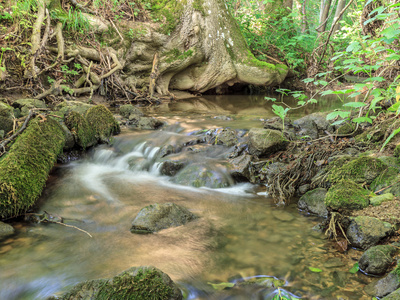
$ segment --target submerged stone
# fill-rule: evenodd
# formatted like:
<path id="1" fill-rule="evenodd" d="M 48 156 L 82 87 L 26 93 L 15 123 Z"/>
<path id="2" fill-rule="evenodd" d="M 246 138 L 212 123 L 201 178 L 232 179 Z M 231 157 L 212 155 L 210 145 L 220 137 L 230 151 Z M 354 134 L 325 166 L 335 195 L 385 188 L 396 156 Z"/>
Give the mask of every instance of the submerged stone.
<path id="1" fill-rule="evenodd" d="M 46 300 L 66 300 L 79 299 L 83 300 L 98 299 L 105 299 L 144 300 L 154 299 L 161 300 L 179 300 L 183 299 L 181 291 L 168 275 L 156 268 L 151 266 L 142 266 L 140 267 L 133 267 L 110 279 L 99 279 L 86 281 L 78 284 L 69 291 L 60 297 L 51 297 Z"/>
<path id="2" fill-rule="evenodd" d="M 282 135 L 282 133 L 276 130 L 255 128 L 252 128 L 249 132 L 249 153 L 256 156 L 261 157 L 265 157 L 274 153 L 285 149 L 289 143 Z"/>
<path id="3" fill-rule="evenodd" d="M 362 188 L 362 187 L 350 180 L 341 180 L 332 186 L 328 191 L 325 198 L 325 202 L 326 206 L 334 210 L 356 210 L 366 208 L 369 204 L 369 196 L 370 192 Z"/>
<path id="4" fill-rule="evenodd" d="M 380 275 L 386 272 L 388 268 L 393 262 L 392 256 L 397 252 L 397 248 L 392 245 L 379 245 L 370 248 L 364 252 L 359 261 L 359 268 L 364 272 L 368 274 L 376 275 Z"/>
<path id="5" fill-rule="evenodd" d="M 231 147 L 237 144 L 238 142 L 237 134 L 235 130 L 228 128 L 224 128 L 222 129 L 218 129 L 215 134 L 215 139 L 214 137 L 213 143 L 219 145 L 224 145 L 230 147 Z"/>
<path id="6" fill-rule="evenodd" d="M 15 229 L 10 225 L 0 221 L 0 237 L 2 237 L 10 235 L 14 233 L 15 231 Z"/>
<path id="7" fill-rule="evenodd" d="M 124 105 L 120 106 L 119 111 L 120 115 L 125 118 L 129 118 L 132 114 L 134 115 L 143 116 L 143 113 L 137 108 L 130 104 L 126 104 L 128 105 Z"/>
<path id="8" fill-rule="evenodd" d="M 393 233 L 393 229 L 391 224 L 381 221 L 376 218 L 365 216 L 358 216 L 360 217 L 351 218 L 351 223 L 347 229 L 346 234 L 352 246 L 357 248 L 366 249 L 377 244 L 381 240 Z"/>
<path id="9" fill-rule="evenodd" d="M 234 184 L 233 180 L 225 169 L 221 166 L 222 167 L 207 165 L 207 166 L 200 164 L 192 164 L 185 167 L 177 173 L 175 177 L 173 178 L 173 182 L 184 185 L 196 187 L 201 187 L 203 186 L 211 188 L 219 188 L 228 187 Z"/>
<path id="10" fill-rule="evenodd" d="M 195 215 L 185 208 L 181 206 L 171 203 L 160 204 L 156 203 L 145 207 L 140 211 L 132 223 L 131 232 L 140 234 L 145 233 L 151 233 L 159 231 L 167 228 L 180 226 L 185 224 L 197 218 Z"/>
<path id="11" fill-rule="evenodd" d="M 277 278 L 273 277 L 254 277 L 238 282 L 235 284 L 240 287 L 247 286 L 258 286 L 266 288 L 276 288 L 281 287 L 285 285 L 285 280 L 281 280 Z"/>
<path id="12" fill-rule="evenodd" d="M 308 211 L 319 216 L 326 217 L 328 216 L 328 211 L 325 203 L 325 199 L 327 192 L 327 190 L 323 188 L 318 188 L 313 190 L 306 193 L 299 199 L 298 204 L 299 209 Z"/>

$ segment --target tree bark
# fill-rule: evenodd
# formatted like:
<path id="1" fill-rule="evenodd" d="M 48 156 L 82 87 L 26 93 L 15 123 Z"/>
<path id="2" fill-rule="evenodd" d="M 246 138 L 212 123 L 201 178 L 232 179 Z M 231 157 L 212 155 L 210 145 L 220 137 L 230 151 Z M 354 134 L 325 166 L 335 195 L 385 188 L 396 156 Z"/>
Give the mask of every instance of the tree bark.
<path id="1" fill-rule="evenodd" d="M 333 32 L 334 32 L 340 29 L 340 25 L 339 22 L 341 19 L 343 15 L 341 12 L 346 6 L 346 0 L 338 0 L 338 2 L 334 18 L 334 24 L 337 19 L 338 21 L 335 23 L 333 28 Z"/>
<path id="2" fill-rule="evenodd" d="M 324 32 L 326 28 L 327 21 L 329 14 L 329 12 L 331 5 L 332 0 L 321 0 L 320 15 L 320 23 L 318 28 L 317 29 L 318 32 Z"/>

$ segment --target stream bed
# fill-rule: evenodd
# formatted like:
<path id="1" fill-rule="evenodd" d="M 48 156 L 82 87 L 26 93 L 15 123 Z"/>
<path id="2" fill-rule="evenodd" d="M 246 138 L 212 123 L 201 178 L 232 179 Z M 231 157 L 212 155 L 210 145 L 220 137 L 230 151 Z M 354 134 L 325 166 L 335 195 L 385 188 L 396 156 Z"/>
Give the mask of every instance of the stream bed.
<path id="1" fill-rule="evenodd" d="M 61 216 L 69 227 L 59 224 L 39 224 L 15 223 L 16 233 L 0 242 L 0 300 L 44 299 L 49 296 L 61 293 L 80 281 L 113 276 L 133 266 L 152 265 L 167 273 L 187 294 L 189 299 L 271 299 L 279 292 L 301 299 L 371 299 L 363 293 L 363 288 L 371 280 L 360 273 L 350 275 L 349 270 L 361 254 L 354 250 L 344 255 L 336 250 L 323 234 L 311 228 L 322 220 L 298 211 L 295 198 L 289 206 L 278 207 L 265 192 L 265 187 L 242 183 L 219 189 L 189 187 L 174 183 L 170 177 L 160 175 L 161 150 L 165 145 L 182 143 L 198 130 L 226 127 L 243 130 L 262 126 L 260 119 L 273 117 L 269 104 L 255 96 L 210 96 L 148 108 L 147 112 L 169 123 L 159 131 L 137 131 L 126 129 L 117 137 L 113 146 L 102 145 L 91 150 L 85 158 L 65 165 L 57 165 L 39 202 L 38 211 Z M 131 223 L 141 208 L 150 204 L 172 202 L 186 207 L 200 218 L 183 226 L 167 229 L 151 235 L 137 235 L 130 232 Z M 254 276 L 273 276 L 286 281 L 286 285 L 279 290 L 256 287 L 216 291 L 210 283 L 230 282 Z M 223 174 L 225 154 L 229 149 L 222 146 L 204 151 L 197 149 L 178 154 L 200 163 Z M 322 107 L 316 107 L 296 114 L 306 114 Z M 319 273 L 312 272 L 310 268 L 322 269 Z M 328 103 L 326 109 L 332 109 L 332 103 Z M 342 104 L 335 102 L 337 108 Z"/>

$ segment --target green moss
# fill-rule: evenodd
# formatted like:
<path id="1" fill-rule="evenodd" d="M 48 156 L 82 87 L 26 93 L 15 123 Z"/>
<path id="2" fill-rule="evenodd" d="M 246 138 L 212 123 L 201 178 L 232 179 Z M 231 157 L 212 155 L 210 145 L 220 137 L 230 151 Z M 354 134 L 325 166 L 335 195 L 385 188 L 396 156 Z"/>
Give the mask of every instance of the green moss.
<path id="1" fill-rule="evenodd" d="M 0 130 L 4 130 L 6 134 L 7 133 L 13 129 L 13 117 L 12 119 L 13 113 L 13 108 L 10 106 L 4 103 L 0 102 Z"/>
<path id="2" fill-rule="evenodd" d="M 360 157 L 356 159 L 346 163 L 343 165 L 335 164 L 335 166 L 330 170 L 328 178 L 329 181 L 334 183 L 340 180 L 345 179 L 349 179 L 355 181 L 353 182 L 370 184 L 380 173 L 384 171 L 387 167 L 383 162 L 376 158 L 370 157 Z"/>
<path id="3" fill-rule="evenodd" d="M 178 24 L 184 8 L 184 5 L 186 5 L 186 1 L 164 0 L 149 0 L 152 6 L 151 10 L 152 10 L 151 14 L 154 21 L 161 21 L 161 32 L 165 34 L 169 34 L 173 32 Z"/>
<path id="4" fill-rule="evenodd" d="M 204 9 L 202 3 L 203 5 L 203 1 L 201 0 L 193 0 L 192 5 L 194 10 L 196 10 L 200 12 L 202 16 L 206 16 L 206 13 Z"/>
<path id="5" fill-rule="evenodd" d="M 164 53 L 163 55 L 168 58 L 165 61 L 168 63 L 170 63 L 177 60 L 183 60 L 189 57 L 193 56 L 193 52 L 195 52 L 191 49 L 190 49 L 184 52 L 180 52 L 177 48 L 174 48 L 169 51 Z"/>
<path id="6" fill-rule="evenodd" d="M 370 192 L 362 188 L 361 186 L 350 180 L 343 180 L 338 182 L 330 188 L 326 195 L 325 202 L 326 206 L 327 206 L 334 210 L 353 210 L 365 208 L 369 205 L 369 198 Z"/>
<path id="7" fill-rule="evenodd" d="M 356 125 L 351 123 L 345 123 L 345 124 L 339 127 L 337 131 L 338 134 L 350 134 L 354 132 L 356 128 Z"/>
<path id="8" fill-rule="evenodd" d="M 63 131 L 58 122 L 49 117 L 44 122 L 37 119 L 32 120 L 26 130 L 18 137 L 7 155 L 0 162 L 0 218 L 6 218 L 19 215 L 23 213 L 32 206 L 39 197 L 45 185 L 49 173 L 57 159 L 57 155 L 61 153 L 64 145 L 64 136 Z"/>
<path id="9" fill-rule="evenodd" d="M 65 123 L 66 125 L 73 135 L 76 143 L 84 149 L 94 145 L 96 142 L 95 132 L 93 128 L 90 127 L 87 121 L 82 115 L 75 111 L 71 111 L 65 118 Z"/>
<path id="10" fill-rule="evenodd" d="M 399 173 L 398 169 L 393 167 L 389 167 L 377 176 L 371 184 L 370 189 L 373 191 L 377 191 L 381 189 L 390 185 L 399 180 Z"/>
<path id="11" fill-rule="evenodd" d="M 115 119 L 113 115 L 105 106 L 101 105 L 96 106 L 92 107 L 87 111 L 85 116 L 88 123 L 91 128 L 94 132 L 96 139 L 101 142 L 109 143 L 110 137 L 114 134 L 119 133 L 120 129 L 118 122 Z"/>

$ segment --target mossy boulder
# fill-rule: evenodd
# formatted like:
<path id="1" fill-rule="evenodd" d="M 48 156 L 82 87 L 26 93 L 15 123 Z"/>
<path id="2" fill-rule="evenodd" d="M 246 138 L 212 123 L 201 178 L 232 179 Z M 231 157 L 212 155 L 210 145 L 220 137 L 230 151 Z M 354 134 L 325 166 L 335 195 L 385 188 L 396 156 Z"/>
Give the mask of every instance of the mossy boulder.
<path id="1" fill-rule="evenodd" d="M 118 123 L 115 119 L 113 115 L 105 106 L 101 105 L 96 105 L 96 106 L 89 108 L 86 113 L 85 116 L 89 126 L 94 132 L 96 138 L 99 142 L 106 143 L 110 143 L 110 137 L 114 134 L 120 133 L 120 128 Z"/>
<path id="2" fill-rule="evenodd" d="M 359 260 L 359 268 L 364 272 L 368 274 L 375 275 L 380 275 L 386 272 L 388 268 L 393 262 L 393 256 L 397 252 L 397 248 L 392 245 L 380 245 L 369 248 L 367 251 L 365 251 Z"/>
<path id="3" fill-rule="evenodd" d="M 47 106 L 43 101 L 36 99 L 19 99 L 15 101 L 14 100 L 13 106 L 20 109 L 20 111 L 22 116 L 28 115 L 29 111 L 30 110 L 36 108 L 40 108 L 44 109 L 48 107 Z"/>
<path id="4" fill-rule="evenodd" d="M 375 192 L 380 190 L 383 188 L 390 186 L 394 183 L 400 181 L 400 178 L 398 169 L 394 167 L 390 166 L 378 175 L 373 181 L 370 186 L 370 189 Z"/>
<path id="5" fill-rule="evenodd" d="M 157 232 L 163 229 L 180 226 L 185 224 L 197 218 L 195 215 L 185 208 L 181 206 L 171 203 L 159 204 L 158 203 L 151 205 L 147 206 L 142 209 L 135 218 L 132 223 L 131 232 L 136 233 L 143 234 Z"/>
<path id="6" fill-rule="evenodd" d="M 398 289 L 394 291 L 388 295 L 383 298 L 380 299 L 382 300 L 396 300 L 400 299 L 400 289 Z"/>
<path id="7" fill-rule="evenodd" d="M 379 159 L 367 156 L 361 156 L 342 165 L 336 163 L 330 171 L 328 179 L 331 182 L 337 182 L 341 180 L 351 180 L 357 183 L 364 183 L 371 184 L 376 177 L 385 170 L 387 169 L 387 166 Z"/>
<path id="8" fill-rule="evenodd" d="M 214 168 L 210 165 L 196 164 L 191 164 L 186 166 L 175 175 L 172 181 L 178 184 L 196 187 L 201 187 L 203 186 L 211 188 L 221 188 L 228 187 L 234 184 L 232 177 L 228 173 L 227 175 L 227 171 L 219 168 Z"/>
<path id="9" fill-rule="evenodd" d="M 65 101 L 56 105 L 55 110 L 59 111 L 62 114 L 66 115 L 70 112 L 73 111 L 78 113 L 82 115 L 86 115 L 85 114 L 93 105 L 78 101 Z"/>
<path id="10" fill-rule="evenodd" d="M 303 117 L 293 122 L 294 126 L 298 128 L 296 134 L 301 137 L 307 136 L 313 139 L 319 138 L 320 134 L 325 135 L 325 131 L 333 132 L 334 128 L 326 119 L 327 113 L 316 112 L 318 113 L 313 113 Z"/>
<path id="11" fill-rule="evenodd" d="M 82 148 L 85 149 L 96 144 L 96 140 L 95 133 L 94 129 L 90 126 L 86 119 L 82 115 L 75 111 L 70 111 L 65 117 L 65 124 L 72 134 L 77 145 Z"/>
<path id="12" fill-rule="evenodd" d="M 224 145 L 230 147 L 234 146 L 238 143 L 238 139 L 236 131 L 232 129 L 228 128 L 221 128 L 216 130 L 214 139 L 213 140 L 213 144 L 218 145 Z"/>
<path id="13" fill-rule="evenodd" d="M 281 132 L 276 130 L 256 128 L 251 128 L 248 134 L 249 140 L 248 149 L 250 154 L 260 157 L 265 157 L 274 153 L 285 149 L 289 143 L 283 136 Z"/>
<path id="14" fill-rule="evenodd" d="M 65 142 L 63 131 L 59 123 L 48 116 L 46 120 L 35 119 L 30 122 L 27 128 L 16 140 L 7 155 L 0 160 L 0 218 L 6 218 L 16 216 L 22 214 L 33 205 L 40 195 L 46 183 L 49 173 L 57 159 L 57 155 L 61 153 Z"/>
<path id="15" fill-rule="evenodd" d="M 143 266 L 141 267 L 133 267 L 110 279 L 102 279 L 92 280 L 77 284 L 71 290 L 60 297 L 51 297 L 47 300 L 73 300 L 77 299 L 86 300 L 94 299 L 99 300 L 149 300 L 153 299 L 162 300 L 179 300 L 183 299 L 181 291 L 179 289 L 169 276 L 157 268 L 149 266 Z"/>
<path id="16" fill-rule="evenodd" d="M 351 222 L 348 228 L 347 227 L 346 235 L 350 242 L 352 246 L 358 248 L 363 249 L 367 249 L 375 245 L 380 241 L 385 238 L 391 235 L 394 231 L 392 226 L 390 223 L 384 222 L 376 218 L 365 216 L 357 216 L 359 217 L 351 218 Z"/>
<path id="17" fill-rule="evenodd" d="M 9 132 L 13 129 L 13 108 L 10 106 L 2 102 L 0 102 L 0 130 L 3 130 L 5 134 Z"/>
<path id="18" fill-rule="evenodd" d="M 366 208 L 369 204 L 369 198 L 370 192 L 362 188 L 361 186 L 350 180 L 341 180 L 332 186 L 328 191 L 325 198 L 325 202 L 326 206 L 334 210 L 356 210 Z"/>
<path id="19" fill-rule="evenodd" d="M 306 210 L 311 213 L 315 214 L 319 216 L 326 217 L 328 216 L 328 211 L 325 203 L 325 199 L 327 192 L 327 190 L 323 188 L 317 188 L 306 193 L 299 199 L 298 204 L 299 209 L 304 210 Z"/>

